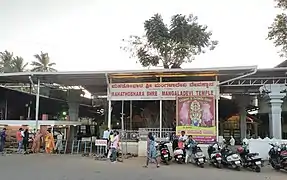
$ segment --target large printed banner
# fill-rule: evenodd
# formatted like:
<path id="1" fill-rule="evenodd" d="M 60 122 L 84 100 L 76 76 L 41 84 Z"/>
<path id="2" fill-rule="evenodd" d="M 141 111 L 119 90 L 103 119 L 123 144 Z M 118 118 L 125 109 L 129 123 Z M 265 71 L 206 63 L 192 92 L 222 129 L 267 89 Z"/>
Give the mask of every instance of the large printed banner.
<path id="1" fill-rule="evenodd" d="M 208 144 L 216 141 L 216 125 L 215 104 L 215 100 L 214 96 L 194 96 L 190 97 L 177 97 L 177 125 L 176 129 L 177 135 L 180 135 L 181 131 L 185 131 L 187 135 L 192 135 L 194 139 L 200 143 Z"/>
<path id="2" fill-rule="evenodd" d="M 111 100 L 161 100 L 159 99 L 166 100 L 176 100 L 176 97 L 181 96 L 187 97 L 196 96 L 217 96 L 219 92 L 218 87 L 218 81 L 195 81 L 193 82 L 161 82 L 163 83 L 158 82 L 154 83 L 155 82 L 147 83 L 113 83 L 109 85 L 109 93 L 108 98 Z"/>

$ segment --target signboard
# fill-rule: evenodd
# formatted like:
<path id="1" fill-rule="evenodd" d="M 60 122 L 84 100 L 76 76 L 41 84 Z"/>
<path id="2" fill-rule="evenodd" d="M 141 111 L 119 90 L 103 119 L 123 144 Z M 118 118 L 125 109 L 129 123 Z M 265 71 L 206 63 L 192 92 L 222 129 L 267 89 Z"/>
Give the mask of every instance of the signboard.
<path id="1" fill-rule="evenodd" d="M 216 141 L 216 125 L 215 104 L 215 100 L 214 96 L 195 96 L 191 97 L 177 97 L 177 124 L 176 131 L 177 135 L 181 135 L 181 131 L 185 131 L 186 135 L 192 135 L 197 142 L 207 144 Z"/>
<path id="2" fill-rule="evenodd" d="M 166 100 L 176 100 L 176 97 L 181 96 L 189 97 L 194 96 L 215 96 L 219 94 L 218 85 L 218 81 L 195 81 L 193 82 L 166 82 L 158 83 L 160 82 L 152 83 L 113 83 L 109 85 L 110 93 L 108 97 L 110 100 L 161 100 L 159 99 Z"/>
<path id="3" fill-rule="evenodd" d="M 95 142 L 95 146 L 103 146 L 107 147 L 107 140 L 101 139 L 96 139 Z"/>

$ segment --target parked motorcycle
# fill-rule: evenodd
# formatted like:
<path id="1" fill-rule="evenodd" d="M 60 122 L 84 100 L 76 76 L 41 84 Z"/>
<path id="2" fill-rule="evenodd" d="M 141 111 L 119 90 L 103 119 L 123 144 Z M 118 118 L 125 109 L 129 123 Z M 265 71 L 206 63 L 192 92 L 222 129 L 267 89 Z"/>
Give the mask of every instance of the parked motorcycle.
<path id="1" fill-rule="evenodd" d="M 167 165 L 169 164 L 169 162 L 172 158 L 170 154 L 170 152 L 167 145 L 165 144 L 168 142 L 160 142 L 158 145 L 158 149 L 160 153 L 161 161 Z"/>
<path id="2" fill-rule="evenodd" d="M 174 158 L 177 163 L 182 164 L 184 162 L 185 158 L 185 151 L 182 149 L 178 147 L 176 149 L 175 147 L 174 154 Z"/>
<path id="3" fill-rule="evenodd" d="M 210 164 L 218 168 L 222 168 L 222 156 L 220 152 L 221 149 L 218 143 L 213 143 L 215 144 L 212 144 L 208 147 L 207 152 L 210 160 Z"/>
<path id="4" fill-rule="evenodd" d="M 227 145 L 221 149 L 222 159 L 222 164 L 225 166 L 230 167 L 239 171 L 241 170 L 242 163 L 239 155 L 231 150 Z"/>
<path id="5" fill-rule="evenodd" d="M 259 153 L 250 153 L 247 144 L 245 144 L 241 147 L 239 147 L 237 148 L 237 152 L 240 156 L 242 161 L 242 164 L 244 168 L 248 168 L 254 170 L 256 172 L 261 172 L 262 160 L 262 159 L 263 158 L 259 157 Z"/>
<path id="6" fill-rule="evenodd" d="M 286 145 L 280 145 L 271 144 L 271 143 L 269 144 L 273 147 L 269 150 L 269 161 L 272 167 L 276 170 L 284 169 L 287 170 L 287 149 Z"/>
<path id="7" fill-rule="evenodd" d="M 195 144 L 193 148 L 192 146 L 192 162 L 198 166 L 202 168 L 204 168 L 204 165 L 206 161 L 206 158 L 203 152 L 200 147 L 196 144 L 196 146 Z"/>

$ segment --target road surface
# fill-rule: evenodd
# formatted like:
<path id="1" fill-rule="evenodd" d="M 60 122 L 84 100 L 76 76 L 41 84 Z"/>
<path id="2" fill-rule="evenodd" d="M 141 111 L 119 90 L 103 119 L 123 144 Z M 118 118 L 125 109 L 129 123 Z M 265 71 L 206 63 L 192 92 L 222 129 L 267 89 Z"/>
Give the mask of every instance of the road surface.
<path id="1" fill-rule="evenodd" d="M 182 165 L 172 164 L 168 166 L 163 165 L 157 169 L 154 164 L 147 168 L 143 168 L 144 158 L 135 158 L 123 161 L 125 163 L 117 163 L 113 164 L 109 162 L 92 160 L 92 158 L 66 155 L 51 155 L 40 154 L 36 155 L 14 155 L 0 156 L 0 179 L 7 180 L 89 180 L 169 180 L 173 179 L 188 180 L 245 180 L 266 180 L 282 180 L 287 178 L 287 172 L 277 172 L 269 167 L 264 167 L 261 173 L 250 172 L 245 170 L 239 172 L 227 169 L 218 169 L 207 166 L 207 167 L 203 169 L 190 165 Z"/>

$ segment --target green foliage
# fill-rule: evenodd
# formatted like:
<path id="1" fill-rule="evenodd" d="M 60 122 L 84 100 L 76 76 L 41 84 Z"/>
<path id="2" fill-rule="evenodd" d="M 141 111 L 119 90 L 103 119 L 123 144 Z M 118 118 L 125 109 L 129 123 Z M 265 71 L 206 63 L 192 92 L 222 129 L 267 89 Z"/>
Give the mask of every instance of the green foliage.
<path id="1" fill-rule="evenodd" d="M 38 60 L 36 61 L 32 61 L 31 65 L 33 66 L 33 70 L 32 68 L 31 71 L 38 72 L 53 72 L 58 71 L 52 67 L 56 65 L 55 63 L 51 63 L 50 61 L 50 57 L 49 57 L 48 53 L 43 53 L 42 50 L 40 54 L 37 54 L 33 56 Z"/>
<path id="2" fill-rule="evenodd" d="M 12 65 L 12 71 L 15 72 L 22 72 L 26 71 L 26 69 L 28 65 L 27 61 L 26 63 L 25 63 L 23 58 L 18 56 L 14 57 L 13 56 Z"/>
<path id="3" fill-rule="evenodd" d="M 201 25 L 197 22 L 197 17 L 192 15 L 187 16 L 179 14 L 172 16 L 169 26 L 164 23 L 161 14 L 155 14 L 154 16 L 144 22 L 144 27 L 145 35 L 141 37 L 139 36 L 132 36 L 127 40 L 122 40 L 128 44 L 121 48 L 127 52 L 131 53 L 131 57 L 137 57 L 140 64 L 144 67 L 156 66 L 161 65 L 165 68 L 179 68 L 183 63 L 187 63 L 193 60 L 195 55 L 198 55 L 205 52 L 206 49 L 213 50 L 218 43 L 218 41 L 211 40 L 212 33 L 209 31 L 207 31 L 207 26 Z"/>
<path id="4" fill-rule="evenodd" d="M 274 21 L 270 27 L 268 28 L 269 30 L 267 39 L 272 40 L 274 43 L 275 47 L 277 47 L 281 48 L 280 55 L 282 58 L 283 56 L 286 57 L 287 55 L 287 16 L 285 12 L 284 12 L 287 8 L 287 0 L 275 0 L 276 4 L 276 7 L 281 9 L 284 11 L 275 17 Z"/>
<path id="5" fill-rule="evenodd" d="M 23 58 L 19 56 L 14 56 L 14 54 L 13 53 L 6 50 L 4 52 L 0 52 L 0 72 L 5 73 L 19 72 L 23 72 L 28 70 L 27 68 L 28 64 L 29 63 L 25 62 Z M 32 71 L 41 72 L 53 72 L 57 70 L 52 67 L 56 64 L 50 62 L 50 57 L 49 59 L 48 53 L 45 53 L 41 52 L 41 54 L 37 54 L 33 56 L 38 60 L 36 61 L 32 61 L 31 65 L 34 67 L 30 70 Z"/>
<path id="6" fill-rule="evenodd" d="M 13 58 L 13 53 L 9 52 L 6 49 L 4 52 L 0 52 L 0 71 L 5 73 L 8 72 L 13 72 L 13 68 L 12 64 Z"/>

